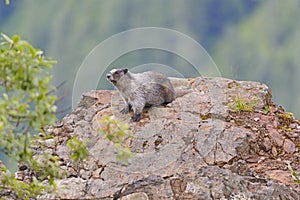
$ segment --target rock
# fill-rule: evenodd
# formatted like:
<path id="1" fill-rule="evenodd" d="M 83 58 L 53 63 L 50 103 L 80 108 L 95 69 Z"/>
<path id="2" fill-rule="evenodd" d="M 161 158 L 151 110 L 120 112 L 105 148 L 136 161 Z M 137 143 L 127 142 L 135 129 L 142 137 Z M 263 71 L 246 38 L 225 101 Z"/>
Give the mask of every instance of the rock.
<path id="1" fill-rule="evenodd" d="M 275 180 L 283 182 L 286 185 L 293 185 L 295 184 L 291 178 L 291 173 L 290 171 L 276 170 L 271 170 L 273 171 L 268 171 L 267 174 L 270 178 Z"/>
<path id="2" fill-rule="evenodd" d="M 250 168 L 246 161 L 242 160 L 239 160 L 235 162 L 231 165 L 223 166 L 226 168 L 230 169 L 231 172 L 236 173 L 243 176 L 253 176 L 253 173 Z"/>
<path id="3" fill-rule="evenodd" d="M 94 179 L 100 179 L 101 177 L 101 173 L 102 173 L 104 169 L 103 168 L 99 168 L 95 170 L 92 175 Z"/>
<path id="4" fill-rule="evenodd" d="M 273 155 L 273 156 L 277 157 L 278 153 L 276 147 L 273 146 L 271 150 L 271 151 Z"/>
<path id="5" fill-rule="evenodd" d="M 293 138 L 293 139 L 298 137 L 298 134 L 296 132 L 296 130 L 292 132 L 286 132 L 286 134 L 288 137 L 289 138 Z"/>
<path id="6" fill-rule="evenodd" d="M 118 199 L 121 200 L 149 200 L 148 195 L 146 193 L 142 192 L 137 192 L 139 193 L 134 193 L 124 196 Z"/>
<path id="7" fill-rule="evenodd" d="M 275 118 L 275 120 L 273 122 L 273 126 L 276 128 L 278 128 L 278 122 L 279 124 L 278 119 L 279 118 Z"/>
<path id="8" fill-rule="evenodd" d="M 265 150 L 265 151 L 269 151 L 272 147 L 272 144 L 270 139 L 266 137 L 266 139 L 265 137 L 263 143 Z"/>
<path id="9" fill-rule="evenodd" d="M 28 167 L 26 164 L 22 163 L 18 163 L 18 169 L 21 171 L 23 171 L 27 169 Z M 1 164 L 0 166 L 1 168 Z"/>
<path id="10" fill-rule="evenodd" d="M 297 137 L 294 142 L 295 145 L 298 149 L 300 146 L 300 138 L 298 137 Z"/>
<path id="11" fill-rule="evenodd" d="M 297 125 L 296 123 L 291 123 L 289 126 L 289 128 L 294 129 L 298 126 Z"/>
<path id="12" fill-rule="evenodd" d="M 279 146 L 279 147 L 283 145 L 284 140 L 281 134 L 277 133 L 279 132 L 275 130 L 271 130 L 273 131 L 270 131 L 269 135 L 271 139 L 273 142 L 274 143 L 278 146 Z"/>
<path id="13" fill-rule="evenodd" d="M 232 80 L 218 77 L 219 78 L 171 79 L 177 93 L 177 99 L 166 106 L 156 106 L 145 109 L 140 122 L 129 124 L 134 136 L 127 138 L 123 144 L 129 147 L 132 153 L 132 158 L 127 165 L 118 160 L 116 156 L 117 150 L 112 142 L 108 141 L 104 134 L 99 133 L 100 124 L 99 120 L 105 115 L 113 115 L 118 119 L 129 122 L 130 114 L 126 115 L 118 113 L 123 103 L 117 91 L 92 91 L 84 94 L 77 108 L 70 114 L 64 117 L 59 126 L 53 129 L 51 133 L 58 137 L 58 143 L 55 148 L 50 150 L 61 159 L 61 168 L 67 169 L 70 173 L 67 178 L 57 180 L 57 190 L 53 193 L 45 193 L 40 199 L 156 199 L 234 199 L 242 198 L 247 199 L 297 199 L 300 194 L 299 188 L 287 184 L 286 177 L 280 176 L 276 177 L 274 170 L 282 170 L 285 174 L 290 173 L 283 161 L 289 159 L 296 169 L 300 167 L 296 153 L 299 153 L 293 142 L 277 129 L 276 115 L 272 113 L 268 116 L 261 111 L 267 106 L 272 106 L 271 93 L 268 87 L 261 83 Z M 90 155 L 81 165 L 76 165 L 70 161 L 70 153 L 67 147 L 67 141 L 74 135 L 86 143 Z M 255 107 L 255 115 L 250 112 L 232 112 L 229 108 L 237 95 L 251 105 L 253 98 L 256 102 Z M 53 142 L 48 141 L 50 145 L 46 145 L 42 151 L 48 150 Z"/>
<path id="14" fill-rule="evenodd" d="M 45 145 L 49 148 L 54 148 L 56 141 L 53 139 L 48 139 L 44 140 L 44 145 Z"/>
<path id="15" fill-rule="evenodd" d="M 23 171 L 17 171 L 15 174 L 15 178 L 18 180 L 23 180 L 24 179 L 24 175 L 25 176 Z"/>
<path id="16" fill-rule="evenodd" d="M 58 194 L 61 199 L 82 199 L 85 195 L 85 187 L 86 181 L 80 178 L 76 178 L 72 177 L 70 178 L 61 180 L 57 180 L 56 182 L 57 186 L 58 189 L 56 194 Z"/>
<path id="17" fill-rule="evenodd" d="M 64 160 L 68 160 L 69 158 L 69 153 L 70 155 L 69 151 L 69 147 L 68 149 L 67 145 L 61 145 L 59 146 L 58 146 L 56 151 L 55 152 L 56 156 L 57 155 Z"/>
<path id="18" fill-rule="evenodd" d="M 246 161 L 250 163 L 258 163 L 261 159 L 262 158 L 258 155 L 254 155 L 246 157 Z"/>
<path id="19" fill-rule="evenodd" d="M 255 117 L 253 120 L 256 122 L 257 122 L 261 119 L 259 117 Z"/>
<path id="20" fill-rule="evenodd" d="M 285 139 L 284 142 L 283 148 L 285 152 L 290 154 L 294 153 L 296 149 L 295 150 L 295 145 L 291 140 L 287 139 Z"/>

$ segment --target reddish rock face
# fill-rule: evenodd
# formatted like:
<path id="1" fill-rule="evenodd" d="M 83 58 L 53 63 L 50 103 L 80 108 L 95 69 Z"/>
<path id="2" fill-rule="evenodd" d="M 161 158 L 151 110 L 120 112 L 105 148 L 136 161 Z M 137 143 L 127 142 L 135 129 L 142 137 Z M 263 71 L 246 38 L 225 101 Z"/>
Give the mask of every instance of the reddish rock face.
<path id="1" fill-rule="evenodd" d="M 278 133 L 278 131 L 273 129 L 273 131 L 272 129 L 269 133 L 269 136 L 271 139 L 274 145 L 275 145 L 279 147 L 281 147 L 283 144 L 284 140 L 282 135 Z"/>
<path id="2" fill-rule="evenodd" d="M 296 149 L 295 148 L 295 144 L 289 139 L 285 139 L 284 142 L 283 148 L 285 152 L 289 154 L 293 154 L 294 153 Z"/>
<path id="3" fill-rule="evenodd" d="M 297 199 L 300 195 L 299 187 L 294 184 L 287 167 L 288 163 L 296 170 L 300 169 L 299 154 L 299 122 L 295 119 L 287 121 L 282 119 L 283 113 L 273 105 L 269 88 L 263 84 L 255 82 L 234 81 L 222 78 L 211 78 L 177 79 L 171 79 L 177 94 L 177 98 L 165 107 L 151 107 L 146 109 L 140 122 L 129 124 L 134 136 L 123 141 L 131 150 L 133 156 L 127 165 L 116 159 L 116 147 L 98 132 L 100 127 L 99 120 L 105 115 L 113 115 L 119 119 L 129 119 L 129 117 L 118 112 L 122 106 L 122 101 L 117 92 L 113 91 L 92 91 L 83 95 L 82 99 L 77 108 L 63 119 L 50 133 L 59 139 L 53 141 L 49 141 L 43 146 L 61 158 L 61 165 L 69 171 L 70 176 L 62 180 L 57 180 L 57 191 L 52 194 L 46 194 L 40 198 L 91 199 L 97 198 L 111 199 L 163 199 L 238 199 L 238 197 L 246 199 L 276 199 L 280 196 L 289 199 Z M 88 159 L 79 165 L 73 166 L 66 148 L 66 141 L 73 135 L 86 142 L 89 153 Z M 235 100 L 238 95 L 244 104 L 254 108 L 250 113 L 236 109 Z M 24 173 L 20 173 L 28 168 L 20 168 L 19 173 L 21 181 Z"/>

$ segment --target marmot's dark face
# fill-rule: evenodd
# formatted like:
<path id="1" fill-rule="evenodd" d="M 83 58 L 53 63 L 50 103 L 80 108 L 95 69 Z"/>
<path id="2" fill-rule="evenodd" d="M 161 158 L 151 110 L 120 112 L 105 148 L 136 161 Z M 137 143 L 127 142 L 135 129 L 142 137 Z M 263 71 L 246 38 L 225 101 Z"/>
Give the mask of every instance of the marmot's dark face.
<path id="1" fill-rule="evenodd" d="M 115 85 L 123 75 L 125 75 L 128 71 L 128 69 L 124 68 L 121 68 L 117 69 L 113 69 L 106 75 L 107 79 Z"/>

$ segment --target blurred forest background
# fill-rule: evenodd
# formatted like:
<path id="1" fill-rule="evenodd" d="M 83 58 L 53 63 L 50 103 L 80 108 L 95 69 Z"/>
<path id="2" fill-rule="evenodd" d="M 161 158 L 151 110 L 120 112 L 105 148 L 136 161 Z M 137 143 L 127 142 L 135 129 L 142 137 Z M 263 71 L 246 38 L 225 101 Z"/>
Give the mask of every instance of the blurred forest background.
<path id="1" fill-rule="evenodd" d="M 0 0 L 0 31 L 10 36 L 18 34 L 24 39 L 29 41 L 33 46 L 41 48 L 45 53 L 58 61 L 53 72 L 55 86 L 66 80 L 65 85 L 57 91 L 59 96 L 67 95 L 58 105 L 60 110 L 70 107 L 74 79 L 77 71 L 84 59 L 92 49 L 102 41 L 119 32 L 138 27 L 162 27 L 176 30 L 190 36 L 202 45 L 211 56 L 217 65 L 223 77 L 244 80 L 259 81 L 268 84 L 273 92 L 275 103 L 280 104 L 300 118 L 300 85 L 298 80 L 300 73 L 300 13 L 300 0 L 288 0 L 284 1 L 276 0 L 171 0 L 91 0 L 87 1 L 77 0 L 29 0 L 19 1 L 11 0 L 11 5 L 5 5 L 5 0 Z M 117 59 L 114 64 L 122 65 L 129 68 L 146 63 L 160 63 L 170 65 L 176 69 L 184 66 L 185 62 L 166 52 L 151 50 L 135 51 Z M 112 89 L 110 84 L 105 81 L 98 84 L 100 89 Z M 193 76 L 193 72 L 186 71 L 185 76 Z M 72 110 L 70 109 L 58 116 L 61 117 Z"/>

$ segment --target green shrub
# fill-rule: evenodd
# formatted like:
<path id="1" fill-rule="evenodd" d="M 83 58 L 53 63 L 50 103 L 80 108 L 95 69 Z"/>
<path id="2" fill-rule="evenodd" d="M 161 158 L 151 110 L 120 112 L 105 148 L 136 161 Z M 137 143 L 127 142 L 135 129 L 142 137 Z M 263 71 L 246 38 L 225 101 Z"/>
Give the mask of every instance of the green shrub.
<path id="1" fill-rule="evenodd" d="M 116 120 L 113 116 L 103 116 L 103 117 L 100 121 L 101 127 L 100 132 L 105 135 L 107 139 L 113 143 L 117 150 L 117 159 L 121 161 L 126 165 L 131 158 L 132 156 L 130 149 L 124 145 L 124 140 L 129 137 L 133 137 L 133 136 L 129 129 L 129 125 L 120 120 Z"/>
<path id="2" fill-rule="evenodd" d="M 51 186 L 55 187 L 54 178 L 59 176 L 57 157 L 45 153 L 38 159 L 33 157 L 31 146 L 32 136 L 37 137 L 37 133 L 43 132 L 43 127 L 54 123 L 56 119 L 55 115 L 56 107 L 54 104 L 56 100 L 56 96 L 49 93 L 56 88 L 50 86 L 50 81 L 52 77 L 48 71 L 56 61 L 44 56 L 42 51 L 31 46 L 29 42 L 21 40 L 20 36 L 16 35 L 11 38 L 1 33 L 0 40 L 0 142 L 1 150 L 11 159 L 15 160 L 16 162 L 25 164 L 28 168 L 38 173 L 39 177 L 33 176 L 31 183 L 27 183 L 21 182 L 15 179 L 14 175 L 3 166 L 0 171 L 5 174 L 1 178 L 2 183 L 0 188 L 13 190 L 19 197 L 26 199 L 36 196 L 42 192 L 47 187 L 41 182 L 46 178 Z"/>
<path id="3" fill-rule="evenodd" d="M 85 145 L 82 141 L 77 138 L 77 136 L 73 136 L 69 141 L 68 139 L 67 145 L 71 152 L 70 158 L 76 163 L 77 163 L 82 160 L 83 160 L 87 157 L 89 152 L 88 151 Z"/>

